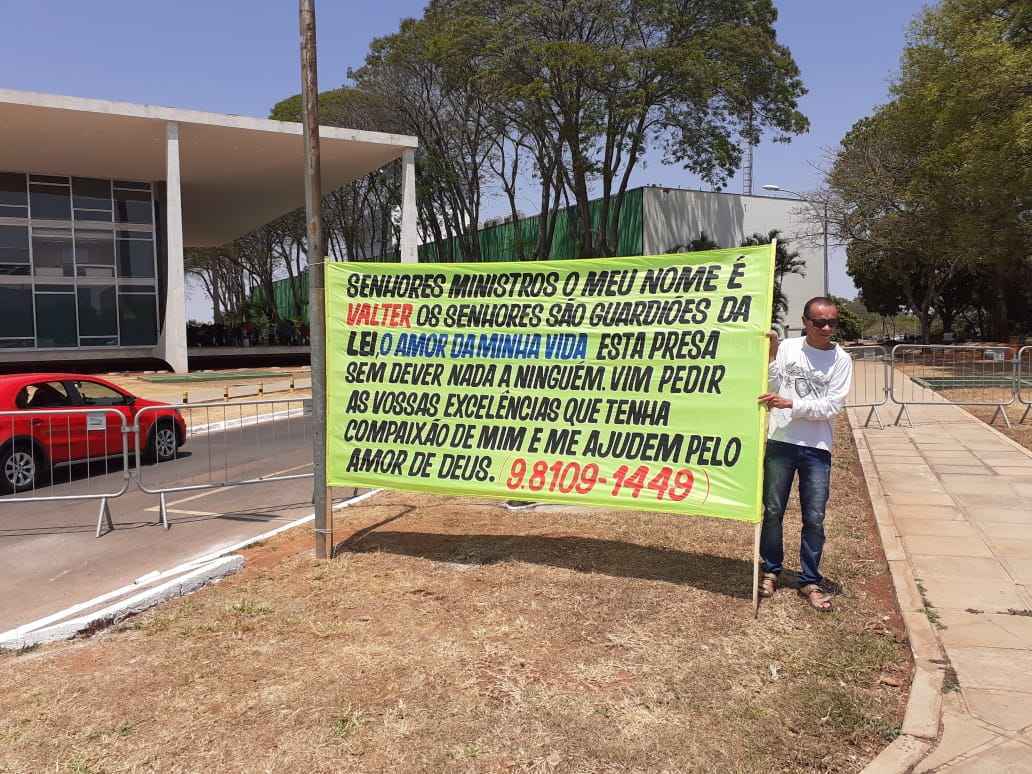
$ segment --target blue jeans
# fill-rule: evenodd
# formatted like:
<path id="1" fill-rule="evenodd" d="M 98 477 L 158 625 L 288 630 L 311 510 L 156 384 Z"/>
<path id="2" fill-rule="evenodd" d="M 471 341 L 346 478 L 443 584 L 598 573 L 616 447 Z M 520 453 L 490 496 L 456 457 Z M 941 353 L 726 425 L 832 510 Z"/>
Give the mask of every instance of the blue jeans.
<path id="1" fill-rule="evenodd" d="M 764 572 L 779 574 L 783 568 L 783 518 L 795 473 L 799 473 L 799 491 L 802 514 L 802 530 L 800 550 L 800 585 L 821 583 L 819 567 L 825 540 L 824 522 L 826 505 L 829 495 L 831 456 L 827 450 L 768 440 L 765 453 L 763 498 L 764 510 L 760 550 Z"/>

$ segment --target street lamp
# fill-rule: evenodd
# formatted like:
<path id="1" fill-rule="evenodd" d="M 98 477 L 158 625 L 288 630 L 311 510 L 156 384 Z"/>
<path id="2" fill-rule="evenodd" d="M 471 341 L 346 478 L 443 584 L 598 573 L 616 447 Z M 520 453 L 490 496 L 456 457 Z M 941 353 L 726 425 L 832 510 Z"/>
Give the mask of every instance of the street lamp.
<path id="1" fill-rule="evenodd" d="M 782 192 L 791 194 L 810 205 L 823 221 L 823 257 L 824 279 L 824 295 L 828 297 L 829 293 L 828 235 L 828 207 L 825 201 L 823 215 L 813 202 L 807 199 L 800 193 L 772 184 L 768 184 L 761 187 L 765 190 L 775 192 Z"/>

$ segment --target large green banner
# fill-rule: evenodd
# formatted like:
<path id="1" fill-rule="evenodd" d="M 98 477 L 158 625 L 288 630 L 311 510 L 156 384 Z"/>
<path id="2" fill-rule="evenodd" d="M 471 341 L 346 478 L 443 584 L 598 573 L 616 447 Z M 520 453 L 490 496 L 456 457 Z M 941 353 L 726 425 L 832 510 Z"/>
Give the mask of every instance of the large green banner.
<path id="1" fill-rule="evenodd" d="M 326 264 L 328 426 L 326 431 L 329 485 L 372 487 L 704 515 L 757 522 L 761 513 L 760 493 L 766 416 L 756 399 L 767 390 L 767 343 L 773 283 L 773 245 L 672 255 L 535 262 L 440 264 Z"/>

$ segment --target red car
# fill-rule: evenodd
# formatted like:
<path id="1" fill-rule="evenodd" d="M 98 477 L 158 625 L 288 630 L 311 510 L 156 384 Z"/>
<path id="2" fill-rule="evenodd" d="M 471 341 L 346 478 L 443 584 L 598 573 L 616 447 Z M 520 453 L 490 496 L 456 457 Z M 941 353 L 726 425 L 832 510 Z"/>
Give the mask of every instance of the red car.
<path id="1" fill-rule="evenodd" d="M 112 408 L 122 415 L 127 426 L 131 426 L 141 408 L 168 404 L 137 397 L 100 377 L 63 373 L 0 375 L 0 447 L 0 494 L 35 488 L 44 482 L 52 468 L 83 461 L 121 455 L 122 447 L 121 421 L 114 411 L 94 414 L 62 414 L 52 410 Z M 187 430 L 183 417 L 177 410 L 170 408 L 165 411 L 147 411 L 140 416 L 141 453 L 147 460 L 159 462 L 175 458 L 176 450 L 186 442 Z M 134 438 L 128 436 L 129 451 L 134 449 Z"/>

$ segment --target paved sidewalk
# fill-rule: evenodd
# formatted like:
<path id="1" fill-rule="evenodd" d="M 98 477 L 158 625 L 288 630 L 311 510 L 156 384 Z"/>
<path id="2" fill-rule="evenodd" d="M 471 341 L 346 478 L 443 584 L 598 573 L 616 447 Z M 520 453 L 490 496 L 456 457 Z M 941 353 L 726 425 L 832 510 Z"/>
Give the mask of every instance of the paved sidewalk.
<path id="1" fill-rule="evenodd" d="M 916 599 L 899 598 L 905 616 L 926 616 L 948 660 L 932 684 L 943 679 L 941 740 L 914 770 L 918 772 L 978 773 L 1032 772 L 1032 454 L 957 407 L 947 405 L 911 406 L 909 412 L 913 427 L 890 427 L 897 408 L 891 403 L 879 410 L 886 428 L 863 428 L 867 408 L 849 411 L 860 441 L 872 496 L 884 505 L 889 518 L 880 524 L 887 557 L 907 564 L 917 582 Z M 911 626 L 911 636 L 921 636 L 929 627 Z"/>

